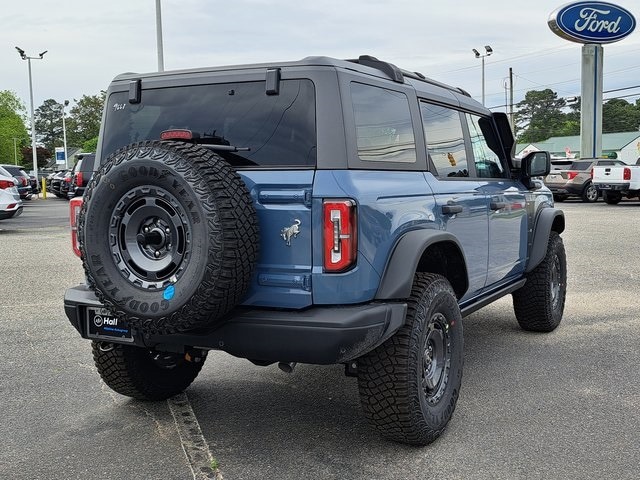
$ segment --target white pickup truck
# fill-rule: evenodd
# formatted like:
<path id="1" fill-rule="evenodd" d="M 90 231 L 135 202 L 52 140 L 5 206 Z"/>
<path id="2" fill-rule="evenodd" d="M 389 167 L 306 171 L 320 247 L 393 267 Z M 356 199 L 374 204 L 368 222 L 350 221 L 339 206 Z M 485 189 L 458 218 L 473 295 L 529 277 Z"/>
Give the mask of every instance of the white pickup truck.
<path id="1" fill-rule="evenodd" d="M 623 197 L 629 198 L 640 197 L 640 164 L 635 165 L 594 166 L 591 173 L 592 179 L 592 184 L 596 186 L 602 194 L 604 201 L 608 204 L 616 204 L 620 202 Z"/>

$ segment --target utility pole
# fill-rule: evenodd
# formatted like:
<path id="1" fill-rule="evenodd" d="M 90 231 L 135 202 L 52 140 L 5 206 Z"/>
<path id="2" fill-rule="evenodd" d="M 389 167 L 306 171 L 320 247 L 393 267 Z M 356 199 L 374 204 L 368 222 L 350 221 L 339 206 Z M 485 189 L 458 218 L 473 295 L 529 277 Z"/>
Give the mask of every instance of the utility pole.
<path id="1" fill-rule="evenodd" d="M 515 134 L 515 128 L 514 109 L 513 111 L 514 103 L 514 96 L 513 71 L 511 67 L 509 69 L 510 96 L 509 105 L 509 118 L 513 133 Z"/>

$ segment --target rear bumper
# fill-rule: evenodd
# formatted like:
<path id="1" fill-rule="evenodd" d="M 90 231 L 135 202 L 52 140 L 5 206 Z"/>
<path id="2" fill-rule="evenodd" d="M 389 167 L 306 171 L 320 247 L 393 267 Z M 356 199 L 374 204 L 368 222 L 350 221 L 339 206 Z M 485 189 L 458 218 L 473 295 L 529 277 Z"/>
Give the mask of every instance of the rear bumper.
<path id="1" fill-rule="evenodd" d="M 369 352 L 390 337 L 404 324 L 407 307 L 406 303 L 393 303 L 389 302 L 350 306 L 314 307 L 300 311 L 237 308 L 219 325 L 206 330 L 159 336 L 150 336 L 134 331 L 134 345 L 180 352 L 184 347 L 194 347 L 223 350 L 235 356 L 265 362 L 284 361 L 317 364 L 330 364 L 347 362 Z M 86 308 L 102 306 L 95 295 L 84 284 L 65 291 L 64 307 L 67 317 L 83 338 L 87 338 Z"/>
<path id="2" fill-rule="evenodd" d="M 599 190 L 616 191 L 628 191 L 630 188 L 630 183 L 603 183 L 601 184 L 594 184 Z"/>

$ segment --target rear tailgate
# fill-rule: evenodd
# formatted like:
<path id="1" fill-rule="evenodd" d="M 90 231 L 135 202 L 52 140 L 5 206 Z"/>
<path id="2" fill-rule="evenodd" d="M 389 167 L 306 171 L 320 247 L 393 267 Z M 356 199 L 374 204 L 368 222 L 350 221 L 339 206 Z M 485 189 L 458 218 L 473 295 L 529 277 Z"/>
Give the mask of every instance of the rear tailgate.
<path id="1" fill-rule="evenodd" d="M 601 188 L 605 188 L 609 185 L 614 184 L 628 183 L 630 181 L 624 179 L 624 169 L 629 167 L 619 166 L 594 166 L 593 171 L 592 180 L 593 184 Z"/>

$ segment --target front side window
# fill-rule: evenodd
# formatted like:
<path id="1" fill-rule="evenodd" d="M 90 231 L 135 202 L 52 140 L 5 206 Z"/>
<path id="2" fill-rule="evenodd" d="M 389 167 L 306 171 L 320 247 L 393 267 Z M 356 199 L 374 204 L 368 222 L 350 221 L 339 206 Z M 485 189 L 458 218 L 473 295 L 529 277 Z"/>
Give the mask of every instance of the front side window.
<path id="1" fill-rule="evenodd" d="M 351 95 L 355 120 L 358 155 L 362 161 L 382 162 L 416 163 L 416 148 L 412 121 L 407 96 L 403 93 L 353 82 L 351 86 Z"/>
<path id="2" fill-rule="evenodd" d="M 502 164 L 498 153 L 500 145 L 495 131 L 489 118 L 470 114 L 466 114 L 474 160 L 476 176 L 482 178 L 501 178 L 505 176 L 505 170 Z"/>
<path id="3" fill-rule="evenodd" d="M 231 164 L 237 166 L 278 166 L 313 167 L 316 163 L 316 143 L 315 92 L 313 83 L 309 80 L 281 80 L 279 95 L 266 95 L 264 82 L 247 82 L 173 87 L 143 90 L 140 104 L 129 104 L 127 92 L 116 92 L 109 95 L 101 156 L 103 160 L 114 151 L 131 143 L 147 140 L 158 140 L 163 131 L 174 129 L 188 129 L 204 143 L 234 146 L 249 149 L 245 151 L 232 152 L 216 151 Z"/>
<path id="4" fill-rule="evenodd" d="M 461 117 L 458 111 L 442 106 L 421 102 L 421 112 L 428 153 L 431 161 L 435 167 L 437 175 L 441 177 L 465 177 L 469 176 Z"/>

